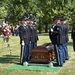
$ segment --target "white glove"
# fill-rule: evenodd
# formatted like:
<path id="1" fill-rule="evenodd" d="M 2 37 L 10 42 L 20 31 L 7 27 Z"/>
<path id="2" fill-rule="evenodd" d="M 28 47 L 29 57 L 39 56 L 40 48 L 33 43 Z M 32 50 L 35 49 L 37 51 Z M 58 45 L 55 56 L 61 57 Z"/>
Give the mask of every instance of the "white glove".
<path id="1" fill-rule="evenodd" d="M 24 46 L 24 41 L 22 41 L 22 45 Z"/>

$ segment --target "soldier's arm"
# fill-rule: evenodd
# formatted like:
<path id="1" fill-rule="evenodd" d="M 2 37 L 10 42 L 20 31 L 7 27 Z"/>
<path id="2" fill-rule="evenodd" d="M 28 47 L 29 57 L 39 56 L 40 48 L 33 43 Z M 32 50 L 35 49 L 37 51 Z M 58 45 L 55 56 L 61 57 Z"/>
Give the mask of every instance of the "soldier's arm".
<path id="1" fill-rule="evenodd" d="M 21 25 L 18 29 L 19 31 L 19 35 L 22 40 L 24 39 L 24 34 L 23 36 L 24 30 L 24 29 Z"/>
<path id="2" fill-rule="evenodd" d="M 59 26 L 55 26 L 54 31 L 53 33 L 58 36 L 59 34 L 60 36 L 60 27 Z"/>

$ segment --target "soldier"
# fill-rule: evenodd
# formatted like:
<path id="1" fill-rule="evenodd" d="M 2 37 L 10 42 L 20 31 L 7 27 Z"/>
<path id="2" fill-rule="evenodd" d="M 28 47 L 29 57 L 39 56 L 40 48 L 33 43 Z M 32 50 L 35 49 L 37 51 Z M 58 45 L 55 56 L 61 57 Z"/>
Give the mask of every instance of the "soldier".
<path id="1" fill-rule="evenodd" d="M 36 27 L 36 20 L 33 21 L 33 25 L 34 35 L 34 39 L 35 39 L 33 48 L 35 48 L 37 45 L 37 41 L 39 40 Z"/>
<path id="2" fill-rule="evenodd" d="M 35 40 L 34 37 L 34 32 L 33 25 L 33 21 L 31 19 L 30 26 L 30 30 L 31 34 L 30 38 L 31 44 L 31 46 L 32 44 L 31 49 L 33 49 L 33 44 Z"/>
<path id="3" fill-rule="evenodd" d="M 28 31 L 29 30 L 27 24 L 27 23 L 25 19 L 22 19 L 21 25 L 20 26 L 18 30 L 19 30 L 20 41 L 21 47 L 21 51 L 20 56 L 21 64 L 23 64 L 23 65 L 27 63 L 28 62 L 29 50 L 29 38 L 28 34 L 29 36 Z M 24 46 L 24 50 L 23 48 Z"/>
<path id="4" fill-rule="evenodd" d="M 29 21 L 30 25 L 29 23 L 30 27 L 29 25 L 30 29 L 30 52 L 29 61 L 31 59 L 32 55 L 32 49 L 36 47 L 37 46 L 37 42 L 38 38 L 37 32 L 35 24 L 33 20 L 31 20 Z"/>
<path id="5" fill-rule="evenodd" d="M 73 48 L 75 52 L 75 23 L 74 23 L 71 34 L 71 37 L 73 41 Z"/>
<path id="6" fill-rule="evenodd" d="M 28 23 L 28 25 L 30 32 L 30 38 L 29 51 L 29 62 L 31 59 L 33 46 L 34 36 L 33 25 L 33 21 L 30 19 Z"/>
<path id="7" fill-rule="evenodd" d="M 57 41 L 56 34 L 54 28 L 56 25 L 56 21 L 57 23 L 56 17 L 54 17 L 53 22 L 53 24 L 50 28 L 49 33 L 49 37 L 51 41 L 54 46 L 54 49 L 56 61 L 56 65 L 59 65 L 60 61 L 59 63 L 59 54 L 57 48 Z"/>
<path id="8" fill-rule="evenodd" d="M 69 38 L 68 37 L 68 27 L 66 23 L 66 19 L 65 18 L 61 18 L 61 23 L 64 27 L 63 32 L 64 36 L 63 34 L 65 40 L 63 40 L 64 42 L 63 46 L 64 50 L 64 57 L 65 55 L 64 59 L 64 63 L 66 59 L 67 61 L 69 58 L 68 54 L 68 50 L 67 46 Z"/>
<path id="9" fill-rule="evenodd" d="M 28 59 L 28 63 L 30 61 L 31 57 L 30 55 L 31 51 L 31 41 L 30 40 L 31 36 L 31 32 L 30 29 L 31 31 L 30 24 L 31 26 L 30 21 L 30 19 L 25 20 L 27 21 L 27 30 L 28 34 L 27 32 L 28 36 L 27 34 L 28 38 L 28 53 L 27 51 L 28 57 L 27 55 Z"/>
<path id="10" fill-rule="evenodd" d="M 53 39 L 56 39 L 54 40 L 55 45 L 57 46 L 58 49 L 57 50 L 55 48 L 56 48 L 56 47 L 54 48 L 55 49 L 55 51 L 57 51 L 58 52 L 57 55 L 58 55 L 58 61 L 57 64 L 58 66 L 63 66 L 63 62 L 64 62 L 64 48 L 63 48 L 64 41 L 63 40 L 64 40 L 64 36 L 63 36 L 64 34 L 63 33 L 64 30 L 63 30 L 64 29 L 64 26 L 61 24 L 60 19 L 58 17 L 56 17 L 56 21 L 55 21 L 56 22 L 53 29 L 53 33 L 51 37 L 53 36 Z M 57 57 L 56 57 L 56 60 L 57 60 Z M 53 35 L 54 35 L 54 36 Z M 56 53 L 56 52 L 55 52 Z M 56 55 L 56 54 L 55 54 Z"/>
<path id="11" fill-rule="evenodd" d="M 64 27 L 61 23 L 59 18 L 57 18 L 57 23 L 55 27 L 54 26 L 54 30 L 56 35 L 57 40 L 57 44 L 59 55 L 60 56 L 59 59 L 60 63 L 59 66 L 63 66 L 64 58 L 64 50 L 63 46 L 65 39 L 64 40 L 64 35 L 63 30 L 64 32 Z"/>

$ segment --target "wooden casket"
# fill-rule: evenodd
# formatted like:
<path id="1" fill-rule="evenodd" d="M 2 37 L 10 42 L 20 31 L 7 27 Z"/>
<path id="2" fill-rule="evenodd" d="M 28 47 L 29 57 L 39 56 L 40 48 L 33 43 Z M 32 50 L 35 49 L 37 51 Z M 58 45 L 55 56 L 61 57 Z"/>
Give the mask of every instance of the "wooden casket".
<path id="1" fill-rule="evenodd" d="M 55 58 L 54 49 L 53 45 L 51 43 L 47 43 L 36 47 L 32 50 L 32 56 L 31 61 L 33 62 L 37 62 L 40 63 L 38 62 L 42 63 L 46 63 L 51 61 Z"/>

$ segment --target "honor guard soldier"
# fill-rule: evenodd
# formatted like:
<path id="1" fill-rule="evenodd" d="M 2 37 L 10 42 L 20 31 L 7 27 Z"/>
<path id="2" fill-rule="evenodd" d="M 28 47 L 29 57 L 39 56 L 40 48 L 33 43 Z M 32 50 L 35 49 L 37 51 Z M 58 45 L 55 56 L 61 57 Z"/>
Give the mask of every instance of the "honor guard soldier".
<path id="1" fill-rule="evenodd" d="M 39 40 L 37 31 L 36 24 L 36 20 L 33 20 L 33 24 L 34 36 L 35 41 L 34 42 L 33 48 L 35 48 L 37 45 L 37 41 Z"/>
<path id="2" fill-rule="evenodd" d="M 24 19 L 22 19 L 21 24 L 18 30 L 19 30 L 20 41 L 21 47 L 20 60 L 20 61 L 22 65 L 27 64 L 28 60 L 29 52 L 29 36 L 28 31 L 29 31 L 26 20 Z"/>
<path id="3" fill-rule="evenodd" d="M 32 55 L 32 49 L 36 47 L 37 46 L 37 42 L 38 38 L 36 27 L 35 25 L 36 23 L 35 24 L 33 20 L 30 20 L 30 58 L 28 59 L 31 59 Z"/>
<path id="4" fill-rule="evenodd" d="M 74 23 L 71 34 L 71 37 L 73 41 L 73 48 L 75 52 L 75 23 Z"/>
<path id="5" fill-rule="evenodd" d="M 30 18 L 29 23 L 30 35 L 30 41 L 29 48 L 30 46 L 29 51 L 29 62 L 31 60 L 32 54 L 33 45 L 34 39 L 34 35 L 33 26 L 33 22 Z"/>
<path id="6" fill-rule="evenodd" d="M 59 55 L 57 47 L 57 41 L 56 34 L 54 30 L 55 25 L 56 27 L 56 23 L 57 21 L 55 16 L 53 20 L 53 25 L 50 27 L 49 32 L 49 37 L 51 41 L 54 46 L 54 49 L 56 61 L 56 65 L 59 65 L 60 61 L 59 63 Z"/>
<path id="7" fill-rule="evenodd" d="M 54 28 L 54 33 L 57 35 L 55 36 L 57 40 L 57 44 L 59 56 L 59 60 L 60 62 L 59 66 L 63 66 L 64 60 L 64 50 L 63 46 L 65 39 L 64 40 L 64 35 L 63 30 L 64 32 L 64 27 L 61 23 L 59 18 L 57 18 L 57 22 L 55 27 Z"/>
<path id="8" fill-rule="evenodd" d="M 66 19 L 65 18 L 61 18 L 61 23 L 64 27 L 63 31 L 64 41 L 63 39 L 64 43 L 63 45 L 64 51 L 64 63 L 66 59 L 67 61 L 69 59 L 68 52 L 68 48 L 67 47 L 69 39 L 68 36 L 68 27 L 66 23 Z"/>

